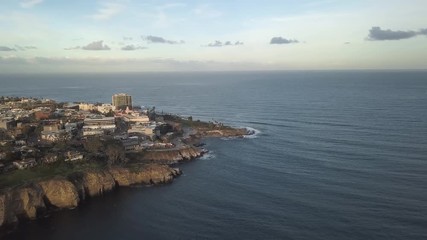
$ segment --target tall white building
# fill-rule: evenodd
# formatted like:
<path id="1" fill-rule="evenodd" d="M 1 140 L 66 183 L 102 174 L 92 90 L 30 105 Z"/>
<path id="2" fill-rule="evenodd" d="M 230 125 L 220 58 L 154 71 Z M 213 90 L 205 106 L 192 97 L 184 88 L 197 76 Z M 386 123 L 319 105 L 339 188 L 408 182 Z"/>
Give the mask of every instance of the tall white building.
<path id="1" fill-rule="evenodd" d="M 132 109 L 132 98 L 131 96 L 124 93 L 120 93 L 118 94 L 114 94 L 112 97 L 112 105 L 116 107 L 116 109 L 121 108 L 119 109 L 124 109 L 127 107 L 129 107 L 129 109 Z"/>

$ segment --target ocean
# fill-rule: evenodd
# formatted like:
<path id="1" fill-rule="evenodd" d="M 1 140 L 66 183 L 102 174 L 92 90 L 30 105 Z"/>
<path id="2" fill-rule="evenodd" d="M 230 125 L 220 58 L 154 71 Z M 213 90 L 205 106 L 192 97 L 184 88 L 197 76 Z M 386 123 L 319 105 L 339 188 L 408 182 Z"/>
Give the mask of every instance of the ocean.
<path id="1" fill-rule="evenodd" d="M 156 106 L 156 110 L 175 113 L 207 121 L 217 120 L 232 126 L 254 128 L 258 134 L 242 139 L 206 139 L 206 147 L 211 152 L 202 158 L 180 165 L 184 173 L 171 184 L 163 186 L 122 188 L 105 196 L 88 200 L 76 209 L 52 213 L 49 217 L 21 224 L 7 239 L 278 239 L 327 239 L 331 240 L 354 239 L 427 239 L 427 71 L 278 71 L 272 72 L 153 73 L 0 75 L 0 95 L 32 96 L 50 98 L 60 101 L 110 102 L 112 94 L 123 92 L 131 94 L 135 105 Z"/>

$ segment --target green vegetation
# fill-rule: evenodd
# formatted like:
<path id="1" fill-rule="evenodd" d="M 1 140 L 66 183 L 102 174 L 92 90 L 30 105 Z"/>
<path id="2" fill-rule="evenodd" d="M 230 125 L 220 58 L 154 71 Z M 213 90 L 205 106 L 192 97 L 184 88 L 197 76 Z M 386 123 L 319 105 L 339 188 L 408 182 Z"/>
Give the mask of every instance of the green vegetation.
<path id="1" fill-rule="evenodd" d="M 202 129 L 211 130 L 219 130 L 232 129 L 231 127 L 223 125 L 222 123 L 216 122 L 205 122 L 198 120 L 193 120 L 193 117 L 191 116 L 187 118 L 185 118 L 175 115 L 167 114 L 162 115 L 165 121 L 172 121 L 180 124 L 184 127 L 189 127 Z"/>
<path id="2" fill-rule="evenodd" d="M 73 173 L 82 171 L 87 170 L 96 170 L 105 168 L 105 164 L 97 162 L 89 161 L 88 162 L 72 163 L 62 162 L 58 162 L 53 164 L 47 165 L 41 165 L 33 168 L 20 170 L 2 174 L 0 176 L 0 189 L 8 187 L 11 187 L 31 182 L 36 180 L 40 180 L 47 179 L 57 176 L 68 176 Z"/>

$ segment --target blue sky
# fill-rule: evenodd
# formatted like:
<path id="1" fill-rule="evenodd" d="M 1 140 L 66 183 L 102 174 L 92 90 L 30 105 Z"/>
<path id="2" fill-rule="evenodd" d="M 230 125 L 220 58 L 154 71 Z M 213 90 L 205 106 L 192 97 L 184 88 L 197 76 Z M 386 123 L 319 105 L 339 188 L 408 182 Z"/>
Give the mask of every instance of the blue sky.
<path id="1" fill-rule="evenodd" d="M 356 1 L 338 0 L 324 0 L 312 1 L 304 0 L 222 1 L 164 1 L 108 0 L 100 1 L 78 0 L 71 1 L 53 0 L 1 0 L 0 17 L 0 72 L 71 72 L 130 71 L 186 71 L 269 70 L 340 69 L 427 69 L 427 0 L 360 0 Z"/>

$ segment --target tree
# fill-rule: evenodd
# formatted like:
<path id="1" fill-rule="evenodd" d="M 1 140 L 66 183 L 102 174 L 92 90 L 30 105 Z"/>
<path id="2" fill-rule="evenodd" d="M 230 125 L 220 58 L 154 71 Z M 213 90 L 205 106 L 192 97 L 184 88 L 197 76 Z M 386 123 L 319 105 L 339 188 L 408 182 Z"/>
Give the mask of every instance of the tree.
<path id="1" fill-rule="evenodd" d="M 84 142 L 84 147 L 87 152 L 96 154 L 97 153 L 101 151 L 102 151 L 103 145 L 103 144 L 99 137 L 88 137 L 85 143 Z"/>
<path id="2" fill-rule="evenodd" d="M 104 115 L 107 117 L 114 117 L 115 114 L 114 113 L 111 109 L 109 112 Z"/>
<path id="3" fill-rule="evenodd" d="M 148 110 L 148 116 L 150 121 L 154 121 L 156 118 L 155 106 L 152 107 L 152 108 Z"/>
<path id="4" fill-rule="evenodd" d="M 105 154 L 107 155 L 107 164 L 110 168 L 113 165 L 120 165 L 126 163 L 125 150 L 123 146 L 120 142 L 112 141 L 111 141 L 106 144 Z"/>

